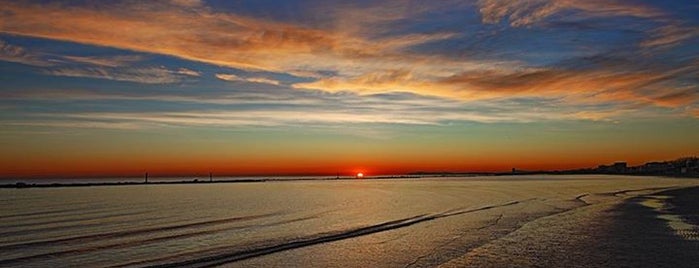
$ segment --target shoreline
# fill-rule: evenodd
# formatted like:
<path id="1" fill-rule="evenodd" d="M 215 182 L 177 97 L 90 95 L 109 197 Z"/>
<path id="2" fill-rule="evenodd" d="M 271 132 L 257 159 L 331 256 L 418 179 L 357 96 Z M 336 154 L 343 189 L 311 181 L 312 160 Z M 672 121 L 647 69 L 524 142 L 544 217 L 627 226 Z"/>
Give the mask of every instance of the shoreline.
<path id="1" fill-rule="evenodd" d="M 231 183 L 251 183 L 272 182 L 295 181 L 334 181 L 357 180 L 377 180 L 400 179 L 416 179 L 430 177 L 432 176 L 421 176 L 400 175 L 396 176 L 383 176 L 359 178 L 351 177 L 308 178 L 294 178 L 292 177 L 287 179 L 262 177 L 258 178 L 230 179 L 220 180 L 201 180 L 197 179 L 189 180 L 167 181 L 155 181 L 151 182 L 139 181 L 98 182 L 74 183 L 28 183 L 20 182 L 9 184 L 0 184 L 0 188 L 14 188 L 18 189 L 35 188 L 51 188 L 74 187 L 90 187 L 113 186 L 155 185 L 170 185 L 193 184 L 208 184 Z"/>
<path id="2" fill-rule="evenodd" d="M 267 177 L 234 179 L 214 180 L 201 180 L 197 178 L 190 180 L 164 181 L 154 181 L 150 182 L 140 181 L 122 181 L 100 182 L 86 182 L 62 183 L 58 182 L 50 183 L 27 183 L 19 181 L 15 183 L 4 184 L 0 184 L 0 189 L 52 188 L 79 187 L 127 186 L 152 185 L 173 185 L 196 184 L 240 183 L 252 183 L 273 182 L 296 181 L 338 181 L 361 180 L 380 180 L 403 179 L 442 178 L 471 177 L 491 177 L 514 176 L 549 175 L 549 176 L 566 175 L 599 175 L 622 176 L 651 177 L 677 178 L 686 179 L 699 179 L 699 177 L 655 174 L 618 174 L 596 173 L 571 173 L 549 172 L 540 172 L 538 173 L 494 173 L 432 174 L 412 175 L 408 174 L 404 175 L 365 177 L 364 178 L 348 177 L 304 178 L 294 178 L 293 176 L 288 178 L 273 178 Z"/>

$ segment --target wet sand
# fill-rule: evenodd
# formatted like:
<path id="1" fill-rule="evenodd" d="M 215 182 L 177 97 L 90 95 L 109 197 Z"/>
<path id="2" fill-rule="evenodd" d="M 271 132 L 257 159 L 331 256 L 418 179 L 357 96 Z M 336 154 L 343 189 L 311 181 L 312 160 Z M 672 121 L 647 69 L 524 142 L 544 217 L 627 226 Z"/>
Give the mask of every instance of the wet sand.
<path id="1" fill-rule="evenodd" d="M 621 203 L 601 196 L 580 198 L 581 202 L 588 198 L 592 200 L 587 205 L 576 209 L 538 219 L 528 223 L 512 233 L 474 249 L 463 256 L 441 265 L 441 267 L 698 267 L 699 257 L 699 187 L 687 188 L 643 193 L 639 196 L 624 198 Z"/>

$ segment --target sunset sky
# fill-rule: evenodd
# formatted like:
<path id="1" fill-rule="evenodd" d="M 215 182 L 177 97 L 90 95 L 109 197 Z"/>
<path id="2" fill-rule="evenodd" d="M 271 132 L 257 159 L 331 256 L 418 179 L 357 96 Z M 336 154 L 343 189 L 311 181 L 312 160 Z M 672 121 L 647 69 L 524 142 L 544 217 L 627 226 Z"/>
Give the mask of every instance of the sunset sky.
<path id="1" fill-rule="evenodd" d="M 265 174 L 394 174 L 418 171 L 495 171 L 517 169 L 560 169 L 589 167 L 621 160 L 633 164 L 699 154 L 699 4 L 695 1 L 534 0 L 426 1 L 226 1 L 222 0 L 90 1 L 0 1 L 0 177 L 138 176 L 147 171 L 155 175 L 223 174 L 234 175 Z"/>

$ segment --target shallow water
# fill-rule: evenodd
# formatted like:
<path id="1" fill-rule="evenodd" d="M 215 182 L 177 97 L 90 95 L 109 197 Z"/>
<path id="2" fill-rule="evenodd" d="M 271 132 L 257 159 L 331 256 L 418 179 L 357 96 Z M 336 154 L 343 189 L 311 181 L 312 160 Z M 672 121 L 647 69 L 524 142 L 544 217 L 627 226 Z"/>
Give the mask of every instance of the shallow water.
<path id="1" fill-rule="evenodd" d="M 666 222 L 668 227 L 678 236 L 679 236 L 686 240 L 699 241 L 699 227 L 689 222 L 680 215 L 676 214 L 671 211 L 671 205 L 666 201 L 672 197 L 659 195 L 650 195 L 645 197 L 639 203 L 644 206 L 653 209 L 656 213 L 657 218 L 661 219 Z"/>
<path id="2" fill-rule="evenodd" d="M 570 210 L 593 203 L 617 200 L 662 188 L 699 184 L 696 180 L 613 176 L 519 176 L 513 177 L 428 178 L 418 179 L 322 181 L 287 181 L 251 183 L 167 185 L 150 185 L 61 188 L 0 189 L 0 267 L 21 267 L 82 266 L 86 267 L 171 265 L 188 267 L 216 265 L 233 266 L 335 266 L 339 267 L 380 266 L 385 267 L 434 266 L 464 255 L 472 249 L 499 238 L 538 218 Z"/>

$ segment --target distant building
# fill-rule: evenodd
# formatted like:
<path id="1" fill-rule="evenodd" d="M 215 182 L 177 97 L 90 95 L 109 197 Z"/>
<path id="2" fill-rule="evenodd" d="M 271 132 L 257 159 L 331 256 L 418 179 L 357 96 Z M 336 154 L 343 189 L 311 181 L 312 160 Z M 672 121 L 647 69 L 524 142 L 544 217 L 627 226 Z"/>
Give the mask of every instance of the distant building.
<path id="1" fill-rule="evenodd" d="M 625 162 L 615 162 L 611 167 L 614 172 L 619 173 L 625 173 L 627 170 L 627 163 Z"/>
<path id="2" fill-rule="evenodd" d="M 611 165 L 599 165 L 597 169 L 598 172 L 607 173 L 626 173 L 628 170 L 627 163 L 625 162 L 616 162 Z"/>
<path id="3" fill-rule="evenodd" d="M 661 172 L 666 171 L 672 168 L 671 164 L 667 162 L 651 162 L 647 163 L 642 166 L 642 170 L 645 172 Z"/>

